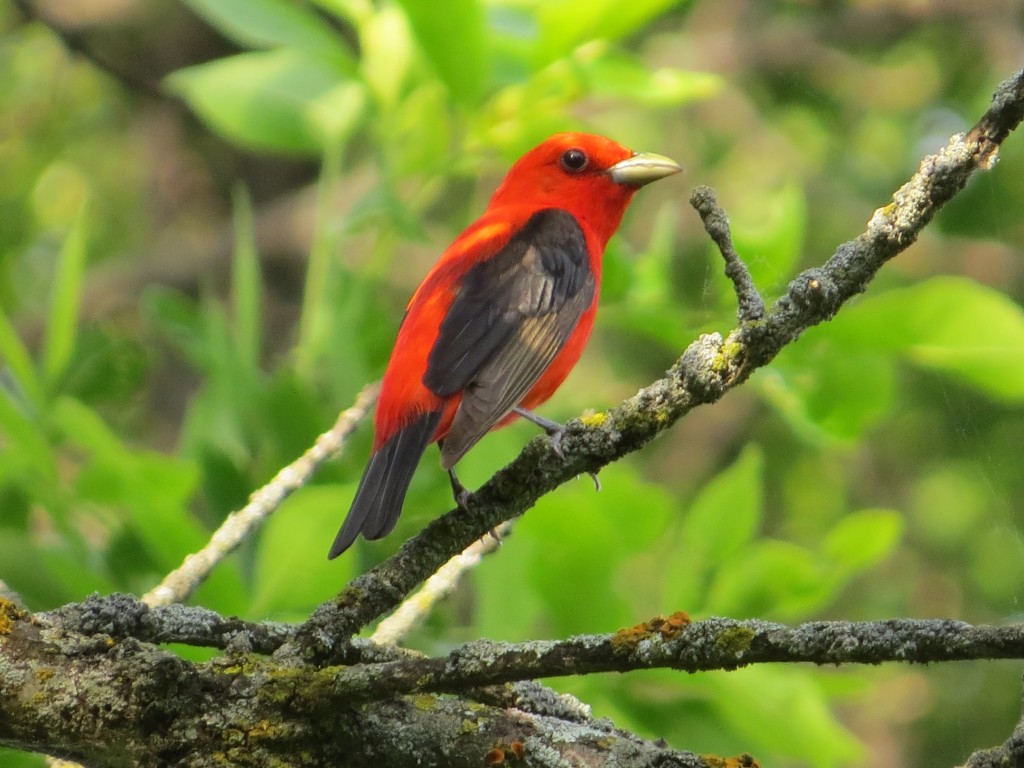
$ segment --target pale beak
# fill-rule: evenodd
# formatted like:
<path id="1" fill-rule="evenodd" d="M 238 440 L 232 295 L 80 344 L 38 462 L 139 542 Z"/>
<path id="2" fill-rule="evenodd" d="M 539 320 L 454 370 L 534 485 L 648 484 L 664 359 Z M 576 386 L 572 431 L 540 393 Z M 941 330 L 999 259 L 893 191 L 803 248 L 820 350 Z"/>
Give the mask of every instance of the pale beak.
<path id="1" fill-rule="evenodd" d="M 609 168 L 607 172 L 614 182 L 625 185 L 639 187 L 682 171 L 682 167 L 674 161 L 664 156 L 652 153 L 638 153 L 617 163 Z"/>

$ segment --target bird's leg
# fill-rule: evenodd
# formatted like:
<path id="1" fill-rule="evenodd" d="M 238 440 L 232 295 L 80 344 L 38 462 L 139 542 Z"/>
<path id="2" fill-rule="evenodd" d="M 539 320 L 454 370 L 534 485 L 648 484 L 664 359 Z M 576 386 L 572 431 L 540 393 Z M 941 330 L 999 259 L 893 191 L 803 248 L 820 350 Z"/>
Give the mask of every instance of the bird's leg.
<path id="1" fill-rule="evenodd" d="M 462 484 L 453 468 L 448 468 L 447 471 L 453 494 L 454 499 L 458 507 L 464 511 L 468 511 L 468 503 L 470 495 L 470 491 Z M 487 532 L 498 545 L 502 543 L 500 538 L 493 528 Z M 443 439 L 438 441 L 439 448 L 443 448 Z"/>
<path id="2" fill-rule="evenodd" d="M 453 468 L 447 470 L 452 490 L 454 499 L 457 505 L 464 510 L 468 510 L 468 503 L 470 492 L 461 482 L 458 478 Z"/>
<path id="3" fill-rule="evenodd" d="M 566 430 L 565 426 L 559 423 L 541 416 L 527 409 L 518 406 L 513 408 L 513 412 L 524 418 L 545 430 L 550 440 L 552 449 L 559 458 L 565 458 L 561 446 L 561 441 Z"/>
<path id="4" fill-rule="evenodd" d="M 470 492 L 461 482 L 458 478 L 453 468 L 448 468 L 447 472 L 451 486 L 454 499 L 458 507 L 464 510 L 468 510 L 468 503 Z M 438 443 L 439 448 L 443 449 L 444 440 L 442 438 Z"/>
<path id="5" fill-rule="evenodd" d="M 564 454 L 561 448 L 561 441 L 566 429 L 564 425 L 546 418 L 526 409 L 516 406 L 512 411 L 544 429 L 550 438 L 552 449 L 560 458 L 564 458 Z M 596 491 L 601 491 L 601 484 L 597 474 L 589 471 L 587 473 L 594 482 Z"/>

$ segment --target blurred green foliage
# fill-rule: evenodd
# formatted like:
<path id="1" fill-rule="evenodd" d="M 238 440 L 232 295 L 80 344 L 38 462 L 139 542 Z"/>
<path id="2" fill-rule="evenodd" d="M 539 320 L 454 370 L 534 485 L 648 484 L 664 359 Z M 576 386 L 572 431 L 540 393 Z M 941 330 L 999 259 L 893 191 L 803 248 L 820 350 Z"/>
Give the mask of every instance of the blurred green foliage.
<path id="1" fill-rule="evenodd" d="M 214 206 L 189 207 L 190 192 L 209 202 L 217 185 L 187 182 L 171 227 L 152 203 L 154 185 L 199 174 L 188 151 L 168 171 L 157 114 L 0 3 L 0 173 L 0 578 L 38 610 L 101 591 L 144 591 L 201 544 L 224 516 L 308 446 L 365 383 L 380 374 L 406 297 L 444 244 L 478 212 L 507 162 L 553 131 L 584 127 L 683 161 L 692 182 L 713 183 L 730 214 L 738 247 L 768 298 L 860 228 L 926 154 L 981 112 L 993 85 L 1011 70 L 1002 20 L 891 16 L 871 28 L 872 12 L 851 4 L 741 3 L 719 17 L 708 3 L 662 0 L 457 0 L 442 13 L 428 0 L 184 0 L 235 49 L 172 73 L 163 84 L 215 133 L 246 150 L 318 160 L 301 301 L 288 321 L 270 316 L 268 266 L 257 237 L 262 209 L 239 183 Z M 1024 574 L 1019 499 L 1024 498 L 1024 268 L 1024 142 L 1012 135 L 1000 166 L 978 180 L 851 306 L 792 346 L 727 401 L 694 415 L 650 448 L 604 471 L 601 494 L 585 478 L 546 497 L 518 524 L 514 535 L 413 638 L 430 652 L 476 636 L 516 639 L 611 631 L 669 611 L 781 620 L 937 615 L 996 622 L 1017 617 Z M 554 681 L 623 726 L 689 750 L 756 754 L 765 765 L 951 765 L 972 748 L 1002 741 L 1015 719 L 1019 669 L 1000 675 L 966 664 L 960 672 L 772 667 L 690 676 L 661 672 Z M 686 183 L 672 181 L 642 193 L 607 254 L 599 328 L 581 368 L 545 411 L 561 419 L 613 404 L 660 373 L 699 331 L 733 327 L 734 296 L 685 202 Z M 415 479 L 397 533 L 330 564 L 322 556 L 351 498 L 369 444 L 365 427 L 340 459 L 285 504 L 256 539 L 217 570 L 195 601 L 228 614 L 298 620 L 451 503 L 446 478 L 429 459 Z M 185 261 L 189 276 L 144 273 L 138 291 L 108 309 L 108 276 L 149 268 L 140 256 L 160 235 L 182 259 L 203 216 L 232 233 L 225 290 L 212 264 Z M 483 481 L 536 432 L 519 424 L 489 437 L 459 465 L 470 485 Z M 986 680 L 970 698 L 948 694 L 965 686 L 957 674 Z M 0 765 L 37 765 L 36 759 L 1 753 Z"/>

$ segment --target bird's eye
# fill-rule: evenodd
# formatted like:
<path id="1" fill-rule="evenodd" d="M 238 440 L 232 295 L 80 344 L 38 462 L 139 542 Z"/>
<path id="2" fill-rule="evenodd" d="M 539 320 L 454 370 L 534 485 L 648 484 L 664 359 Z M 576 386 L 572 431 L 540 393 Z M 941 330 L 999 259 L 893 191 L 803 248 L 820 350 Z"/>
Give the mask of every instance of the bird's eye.
<path id="1" fill-rule="evenodd" d="M 587 155 L 583 150 L 576 148 L 566 150 L 561 156 L 560 163 L 562 168 L 570 173 L 578 173 L 587 167 L 589 160 Z"/>

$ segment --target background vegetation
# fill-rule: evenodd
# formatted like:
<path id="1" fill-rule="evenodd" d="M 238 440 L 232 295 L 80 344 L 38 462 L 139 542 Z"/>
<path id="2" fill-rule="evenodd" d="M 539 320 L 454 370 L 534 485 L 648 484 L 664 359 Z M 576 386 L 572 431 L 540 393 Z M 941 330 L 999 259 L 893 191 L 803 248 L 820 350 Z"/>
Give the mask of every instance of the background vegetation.
<path id="1" fill-rule="evenodd" d="M 640 194 L 608 256 L 598 328 L 584 361 L 544 413 L 560 420 L 615 403 L 661 373 L 698 332 L 732 328 L 735 298 L 687 200 L 692 185 L 711 184 L 730 213 L 739 249 L 768 297 L 853 235 L 927 154 L 980 115 L 995 84 L 1019 65 L 1024 49 L 1021 10 L 1013 2 L 674 2 L 670 0 L 449 0 L 442 15 L 430 0 L 243 0 L 0 2 L 0 578 L 37 611 L 98 592 L 144 591 L 197 547 L 223 517 L 310 443 L 382 368 L 407 296 L 446 243 L 479 212 L 510 160 L 553 131 L 582 128 L 679 159 L 688 171 Z M 735 394 L 691 417 L 643 452 L 603 472 L 599 495 L 587 478 L 544 499 L 416 637 L 413 645 L 434 652 L 467 638 L 522 639 L 608 631 L 671 611 L 795 622 L 813 618 L 953 617 L 979 623 L 1017 620 L 1024 576 L 1024 310 L 1024 144 L 1011 136 L 997 170 L 980 178 L 838 319 L 809 333 Z M 756 669 L 689 676 L 668 672 L 554 681 L 624 727 L 699 752 L 752 753 L 768 765 L 948 766 L 1003 740 L 1019 716 L 1020 664 L 979 663 L 931 668 Z M 419 471 L 396 534 L 328 563 L 323 557 L 355 489 L 371 437 L 367 426 L 339 460 L 296 497 L 194 597 L 201 605 L 251 618 L 297 620 L 451 504 L 447 480 L 431 458 Z M 523 424 L 490 436 L 459 465 L 471 487 L 509 460 L 536 431 Z M 0 766 L 39 765 L 39 759 L 0 751 Z"/>

